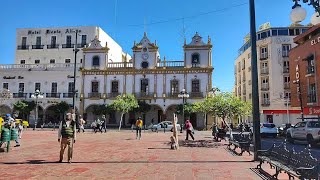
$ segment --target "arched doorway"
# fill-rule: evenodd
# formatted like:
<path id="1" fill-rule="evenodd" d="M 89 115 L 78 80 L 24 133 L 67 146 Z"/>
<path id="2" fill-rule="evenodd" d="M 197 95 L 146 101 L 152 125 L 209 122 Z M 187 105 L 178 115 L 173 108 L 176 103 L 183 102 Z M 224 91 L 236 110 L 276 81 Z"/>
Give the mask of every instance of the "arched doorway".
<path id="1" fill-rule="evenodd" d="M 146 123 L 150 123 L 155 124 L 159 123 L 164 120 L 165 116 L 163 110 L 159 105 L 151 104 L 150 103 L 151 108 L 149 112 L 147 112 L 147 118 Z"/>
<path id="2" fill-rule="evenodd" d="M 169 121 L 172 121 L 174 117 L 173 114 L 177 112 L 177 107 L 179 106 L 175 105 L 171 105 L 167 108 L 166 112 L 166 116 L 165 119 Z M 183 119 L 182 115 L 178 115 L 177 118 L 178 116 L 178 121 L 179 125 L 180 123 L 184 123 L 182 119 Z"/>
<path id="3" fill-rule="evenodd" d="M 12 111 L 10 107 L 6 105 L 0 105 L 0 116 L 5 116 L 5 114 L 11 114 Z"/>
<path id="4" fill-rule="evenodd" d="M 55 109 L 54 105 L 50 105 L 52 106 L 47 107 L 45 113 L 45 123 L 47 123 L 51 122 L 53 124 L 58 123 L 62 120 L 63 116 L 61 117 L 59 116 L 62 116 L 58 114 L 55 110 Z"/>

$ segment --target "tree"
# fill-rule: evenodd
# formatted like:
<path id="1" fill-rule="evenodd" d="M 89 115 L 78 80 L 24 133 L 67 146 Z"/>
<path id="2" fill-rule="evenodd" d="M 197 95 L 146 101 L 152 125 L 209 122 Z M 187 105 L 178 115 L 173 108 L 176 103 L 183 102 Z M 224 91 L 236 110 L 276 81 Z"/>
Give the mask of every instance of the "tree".
<path id="1" fill-rule="evenodd" d="M 233 93 L 229 93 L 223 92 L 225 93 L 220 93 L 213 97 L 209 97 L 206 105 L 210 107 L 210 111 L 209 112 L 218 117 L 221 118 L 224 123 L 225 124 L 229 127 L 225 120 L 227 118 L 233 119 L 232 118 L 250 114 L 252 107 L 250 103 L 241 100 L 237 97 L 232 94 Z"/>
<path id="2" fill-rule="evenodd" d="M 61 102 L 54 105 L 54 110 L 58 115 L 59 113 L 59 121 L 60 121 L 64 118 L 64 114 L 68 111 L 70 107 L 68 103 L 64 101 Z"/>
<path id="3" fill-rule="evenodd" d="M 139 107 L 137 99 L 132 95 L 130 94 L 126 94 L 124 95 L 118 95 L 112 104 L 112 107 L 116 110 L 121 112 L 119 128 L 119 132 L 120 131 L 122 122 L 123 120 L 123 115 L 134 109 Z"/>
<path id="4" fill-rule="evenodd" d="M 151 110 L 151 106 L 147 103 L 144 101 L 140 101 L 142 100 L 138 101 L 138 107 L 133 109 L 134 113 L 135 112 L 141 113 L 143 117 L 142 117 L 144 125 L 145 128 L 145 114 L 149 111 Z"/>
<path id="5" fill-rule="evenodd" d="M 26 110 L 28 106 L 28 104 L 24 102 L 20 101 L 19 101 L 13 104 L 13 106 L 14 108 L 22 119 L 24 119 L 24 117 Z"/>
<path id="6" fill-rule="evenodd" d="M 200 102 L 197 102 L 193 104 L 193 111 L 195 112 L 199 112 L 203 113 L 205 117 L 204 118 L 206 122 L 205 121 L 206 125 L 206 131 L 207 129 L 207 124 L 208 126 L 207 119 L 207 114 L 210 113 L 211 110 L 210 105 L 210 96 L 209 98 L 207 97 L 204 101 Z"/>
<path id="7" fill-rule="evenodd" d="M 93 105 L 93 109 L 92 113 L 97 116 L 110 114 L 113 110 L 113 108 L 111 104 L 107 105 L 103 104 L 99 105 Z"/>
<path id="8" fill-rule="evenodd" d="M 182 118 L 186 117 L 190 117 L 190 115 L 192 112 L 196 112 L 194 110 L 194 106 L 193 108 L 194 105 L 189 103 L 184 103 L 186 104 L 180 104 L 178 105 L 176 110 L 176 114 L 183 115 L 183 111 L 184 113 L 184 117 Z M 184 118 L 183 121 L 185 120 Z"/>

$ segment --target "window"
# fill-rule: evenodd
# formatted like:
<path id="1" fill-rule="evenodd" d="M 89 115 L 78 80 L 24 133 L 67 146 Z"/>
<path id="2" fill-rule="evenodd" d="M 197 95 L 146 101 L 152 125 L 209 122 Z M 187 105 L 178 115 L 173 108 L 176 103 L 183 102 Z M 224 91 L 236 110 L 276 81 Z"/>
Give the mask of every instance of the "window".
<path id="1" fill-rule="evenodd" d="M 91 82 L 92 89 L 92 93 L 98 93 L 99 91 L 99 82 L 95 81 Z"/>
<path id="2" fill-rule="evenodd" d="M 284 94 L 285 96 L 284 97 L 285 99 L 289 99 L 290 102 L 291 98 L 291 93 L 289 92 L 285 92 Z"/>
<path id="3" fill-rule="evenodd" d="M 311 103 L 316 103 L 317 96 L 316 95 L 316 88 L 315 83 L 311 84 L 310 84 L 308 88 L 308 92 L 309 90 L 308 95 L 308 102 Z"/>
<path id="4" fill-rule="evenodd" d="M 35 60 L 35 64 L 39 64 L 40 62 L 40 60 Z"/>
<path id="5" fill-rule="evenodd" d="M 263 97 L 262 100 L 262 104 L 267 105 L 271 104 L 270 103 L 269 98 L 269 93 L 263 93 L 262 96 Z"/>
<path id="6" fill-rule="evenodd" d="M 278 35 L 278 31 L 276 30 L 272 30 L 272 36 L 277 36 Z"/>
<path id="7" fill-rule="evenodd" d="M 179 93 L 179 82 L 176 80 L 171 80 L 170 85 L 171 83 L 171 87 L 170 90 L 171 88 L 171 93 L 172 95 L 175 94 Z"/>
<path id="8" fill-rule="evenodd" d="M 282 56 L 284 57 L 288 57 L 289 56 L 289 52 L 291 48 L 291 45 L 289 44 L 286 44 L 282 45 Z"/>
<path id="9" fill-rule="evenodd" d="M 251 57 L 251 53 L 248 53 L 248 59 L 252 58 Z"/>
<path id="10" fill-rule="evenodd" d="M 22 37 L 22 42 L 21 43 L 22 47 L 26 47 L 27 41 L 27 37 Z"/>
<path id="11" fill-rule="evenodd" d="M 51 46 L 54 47 L 56 46 L 56 36 L 51 36 Z"/>
<path id="12" fill-rule="evenodd" d="M 141 90 L 139 91 L 144 92 L 148 92 L 149 91 L 148 87 L 149 89 L 148 84 L 148 79 L 144 78 L 145 79 L 141 79 Z"/>
<path id="13" fill-rule="evenodd" d="M 243 59 L 242 62 L 242 70 L 245 69 L 245 59 Z"/>
<path id="14" fill-rule="evenodd" d="M 19 83 L 19 93 L 24 93 L 24 83 Z"/>
<path id="15" fill-rule="evenodd" d="M 191 62 L 193 67 L 198 65 L 199 63 L 200 65 L 200 55 L 198 53 L 194 53 L 193 55 L 192 53 L 192 62 Z"/>
<path id="16" fill-rule="evenodd" d="M 315 128 L 320 128 L 320 122 L 318 121 L 310 121 L 308 127 Z"/>
<path id="17" fill-rule="evenodd" d="M 73 82 L 69 82 L 68 87 L 68 91 L 69 93 L 73 93 L 74 91 L 74 83 Z"/>
<path id="18" fill-rule="evenodd" d="M 55 82 L 53 83 L 52 84 L 51 89 L 51 93 L 57 93 L 57 83 Z"/>
<path id="19" fill-rule="evenodd" d="M 270 87 L 268 87 L 269 83 L 267 82 L 269 82 L 267 77 L 263 78 L 261 80 L 262 85 L 261 83 L 262 87 L 260 87 L 264 90 L 266 90 Z"/>
<path id="20" fill-rule="evenodd" d="M 241 62 L 238 62 L 238 72 L 242 71 L 241 70 Z"/>
<path id="21" fill-rule="evenodd" d="M 55 59 L 50 59 L 50 64 L 55 64 Z"/>
<path id="22" fill-rule="evenodd" d="M 284 76 L 284 83 L 290 83 L 290 77 L 288 76 Z"/>
<path id="23" fill-rule="evenodd" d="M 288 29 L 280 29 L 282 30 L 278 30 L 278 34 L 279 36 L 284 35 L 288 35 Z"/>
<path id="24" fill-rule="evenodd" d="M 6 90 L 10 89 L 8 87 L 8 83 L 3 83 L 3 89 L 8 89 Z"/>
<path id="25" fill-rule="evenodd" d="M 40 46 L 41 44 L 41 37 L 36 37 L 36 46 Z"/>
<path id="26" fill-rule="evenodd" d="M 71 47 L 71 36 L 69 35 L 67 36 L 66 37 L 66 43 L 68 47 Z"/>
<path id="27" fill-rule="evenodd" d="M 307 62 L 308 66 L 307 64 L 307 70 L 308 74 L 313 74 L 314 72 L 314 55 L 311 55 L 307 57 Z"/>
<path id="28" fill-rule="evenodd" d="M 290 36 L 294 36 L 294 29 L 289 29 L 289 34 Z"/>
<path id="29" fill-rule="evenodd" d="M 25 64 L 25 60 L 20 60 L 20 64 Z"/>
<path id="30" fill-rule="evenodd" d="M 268 63 L 267 62 L 263 62 L 262 64 L 261 62 L 261 73 L 263 74 L 267 74 L 268 72 Z"/>
<path id="31" fill-rule="evenodd" d="M 260 50 L 260 59 L 267 59 L 268 57 L 268 48 L 266 47 L 261 47 Z"/>
<path id="32" fill-rule="evenodd" d="M 70 63 L 71 61 L 71 59 L 65 59 L 65 63 Z"/>
<path id="33" fill-rule="evenodd" d="M 200 81 L 198 80 L 192 80 L 192 92 L 200 92 Z"/>
<path id="34" fill-rule="evenodd" d="M 81 47 L 84 47 L 86 44 L 87 39 L 87 35 L 82 35 L 81 38 Z"/>
<path id="35" fill-rule="evenodd" d="M 111 88 L 111 92 L 114 93 L 118 93 L 119 91 L 118 81 L 112 81 Z"/>
<path id="36" fill-rule="evenodd" d="M 92 66 L 95 67 L 99 67 L 100 65 L 100 60 L 99 56 L 94 56 L 92 59 Z"/>
<path id="37" fill-rule="evenodd" d="M 35 92 L 37 90 L 41 91 L 41 83 L 35 83 Z"/>
<path id="38" fill-rule="evenodd" d="M 149 65 L 147 61 L 146 63 L 145 61 L 141 63 L 141 67 L 144 68 L 148 68 Z"/>

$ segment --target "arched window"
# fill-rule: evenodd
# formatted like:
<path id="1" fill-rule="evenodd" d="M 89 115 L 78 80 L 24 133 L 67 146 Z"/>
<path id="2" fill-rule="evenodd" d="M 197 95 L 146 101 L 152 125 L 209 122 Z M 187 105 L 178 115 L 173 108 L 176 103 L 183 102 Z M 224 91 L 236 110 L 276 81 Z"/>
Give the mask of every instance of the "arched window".
<path id="1" fill-rule="evenodd" d="M 191 62 L 193 66 L 196 65 L 200 64 L 200 57 L 199 53 L 193 53 L 191 58 L 192 62 Z"/>
<path id="2" fill-rule="evenodd" d="M 92 66 L 95 67 L 99 67 L 100 65 L 100 60 L 99 56 L 94 56 L 92 59 Z"/>

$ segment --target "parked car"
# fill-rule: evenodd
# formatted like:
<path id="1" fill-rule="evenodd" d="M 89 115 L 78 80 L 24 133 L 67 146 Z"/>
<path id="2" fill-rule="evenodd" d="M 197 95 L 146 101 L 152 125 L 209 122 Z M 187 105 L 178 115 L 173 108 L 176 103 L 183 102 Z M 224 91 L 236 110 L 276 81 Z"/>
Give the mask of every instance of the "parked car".
<path id="1" fill-rule="evenodd" d="M 171 121 L 165 121 L 161 122 L 157 124 L 153 125 L 154 126 L 150 129 L 153 131 L 161 131 L 162 129 L 162 132 L 165 128 L 166 131 L 171 131 L 173 129 L 173 125 Z M 178 130 L 180 130 L 180 124 L 176 124 Z"/>
<path id="2" fill-rule="evenodd" d="M 262 137 L 268 136 L 277 137 L 277 136 L 279 132 L 274 123 L 260 123 L 260 133 Z M 251 134 L 253 131 L 253 127 L 250 128 Z"/>
<path id="3" fill-rule="evenodd" d="M 293 143 L 294 143 L 294 140 L 302 140 L 306 141 L 312 146 L 320 142 L 320 121 L 316 120 L 311 120 L 309 121 L 305 121 L 297 123 L 294 127 L 288 129 L 287 131 L 286 138 L 288 142 Z"/>

